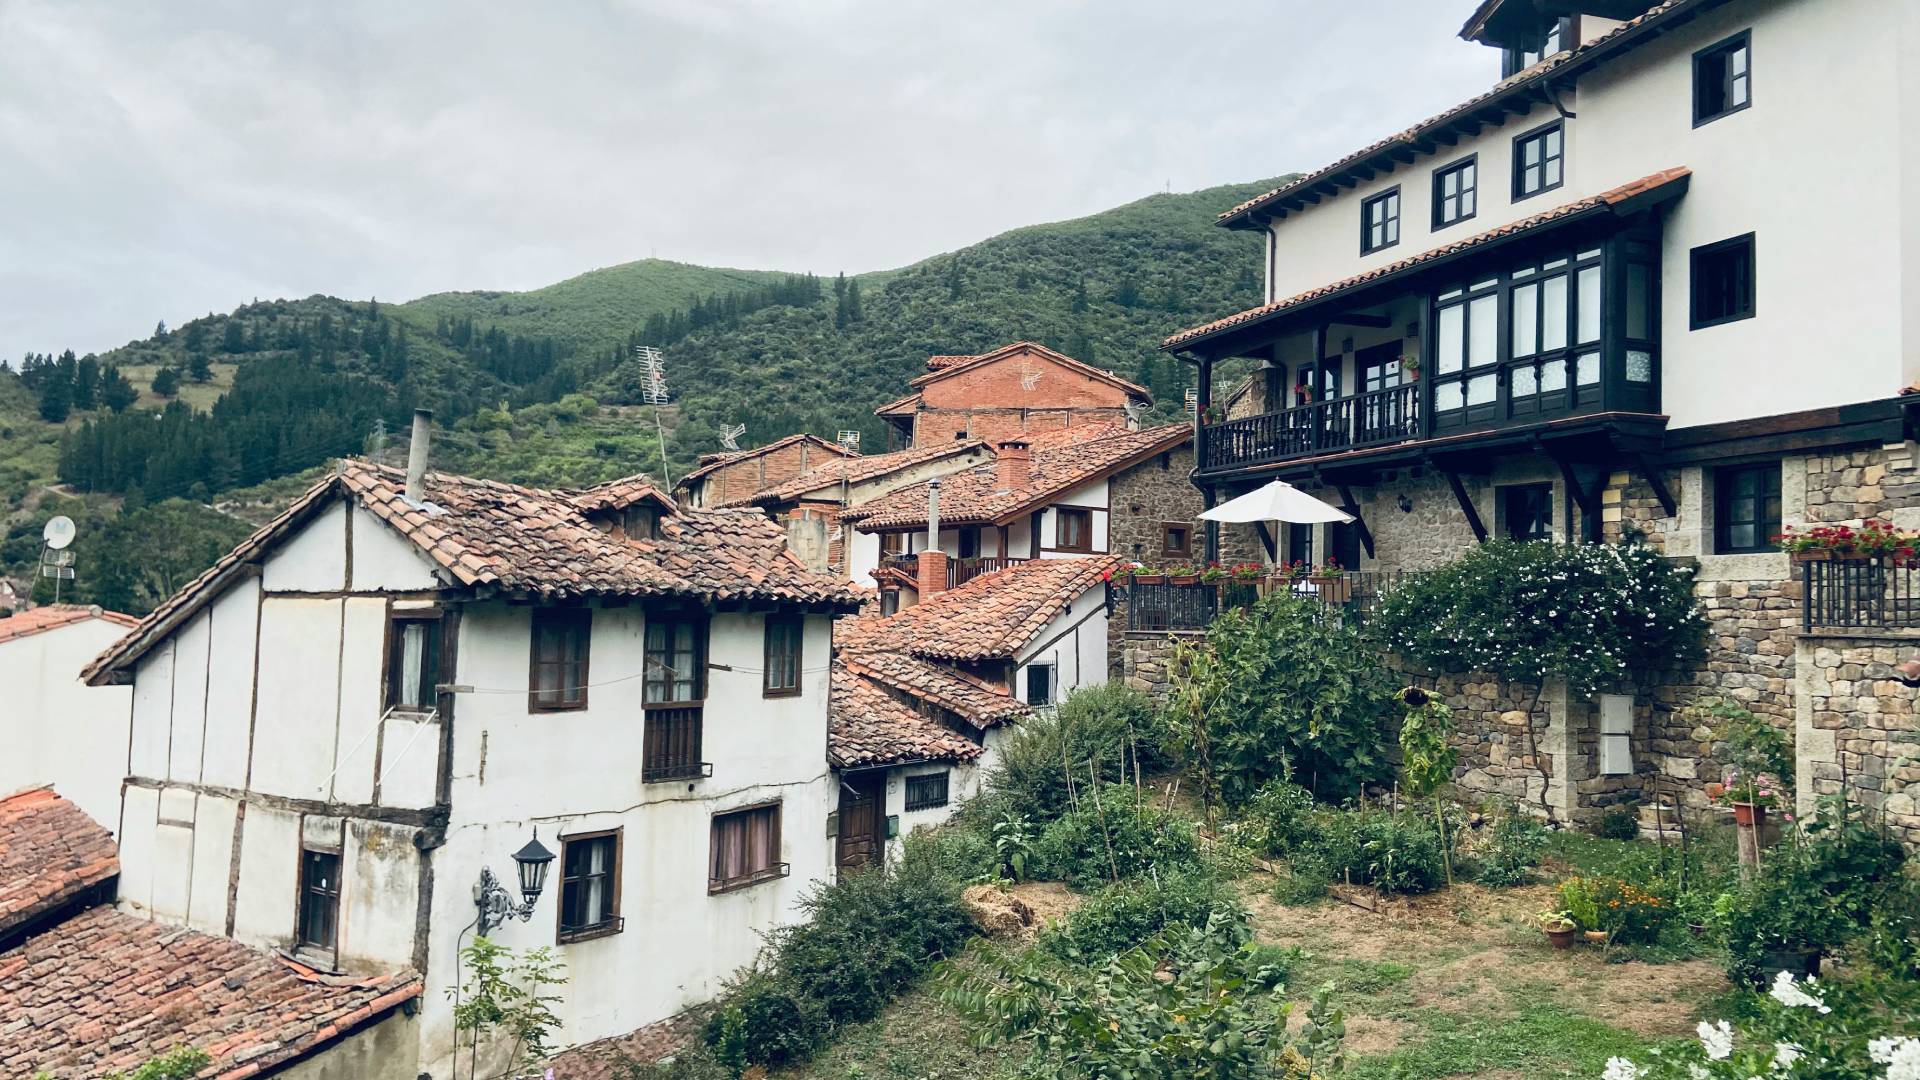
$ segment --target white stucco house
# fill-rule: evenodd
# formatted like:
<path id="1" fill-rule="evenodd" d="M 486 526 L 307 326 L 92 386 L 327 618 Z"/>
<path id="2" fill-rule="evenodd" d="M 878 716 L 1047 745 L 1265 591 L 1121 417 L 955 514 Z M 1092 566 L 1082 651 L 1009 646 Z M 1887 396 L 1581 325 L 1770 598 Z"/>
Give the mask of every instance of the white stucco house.
<path id="1" fill-rule="evenodd" d="M 858 607 L 860 593 L 790 553 L 783 528 L 756 510 L 684 510 L 639 477 L 583 491 L 550 491 L 350 461 L 150 616 L 87 670 L 91 684 L 131 686 L 133 731 L 121 827 L 121 911 L 280 950 L 321 971 L 422 973 L 416 1075 L 451 1078 L 455 1035 L 446 991 L 458 983 L 458 950 L 475 935 L 477 886 L 487 871 L 506 887 L 489 937 L 514 949 L 548 945 L 566 966 L 559 1045 L 625 1034 L 707 999 L 761 947 L 761 933 L 791 918 L 810 883 L 833 877 L 836 785 L 827 765 L 830 624 Z M 530 913 L 519 912 L 515 854 L 535 838 L 556 857 Z"/>
<path id="2" fill-rule="evenodd" d="M 1037 710 L 1049 709 L 1074 690 L 1108 681 L 1109 574 L 1124 563 L 1112 556 L 1023 561 L 926 594 L 919 603 L 891 615 L 872 614 L 840 623 L 836 637 L 830 758 L 841 785 L 836 820 L 837 862 L 844 871 L 897 852 L 897 841 L 915 829 L 944 822 L 961 800 L 976 793 L 1010 727 Z"/>
<path id="3" fill-rule="evenodd" d="M 94 606 L 44 605 L 0 618 L 0 684 L 7 701 L 0 713 L 0 736 L 8 750 L 0 756 L 0 796 L 32 786 L 47 784 L 110 831 L 117 828 L 130 712 L 130 692 L 123 687 L 91 687 L 81 681 L 81 670 L 139 621 L 133 617 Z"/>

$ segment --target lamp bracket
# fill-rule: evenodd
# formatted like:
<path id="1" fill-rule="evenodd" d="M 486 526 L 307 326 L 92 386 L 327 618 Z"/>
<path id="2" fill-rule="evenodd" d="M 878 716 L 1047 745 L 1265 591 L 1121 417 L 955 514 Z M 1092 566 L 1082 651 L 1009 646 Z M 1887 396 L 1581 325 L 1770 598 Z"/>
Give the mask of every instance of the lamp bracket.
<path id="1" fill-rule="evenodd" d="M 480 870 L 480 877 L 474 888 L 474 899 L 479 910 L 478 935 L 485 936 L 515 917 L 524 922 L 531 918 L 534 906 L 531 902 L 515 903 L 510 894 L 488 867 Z"/>

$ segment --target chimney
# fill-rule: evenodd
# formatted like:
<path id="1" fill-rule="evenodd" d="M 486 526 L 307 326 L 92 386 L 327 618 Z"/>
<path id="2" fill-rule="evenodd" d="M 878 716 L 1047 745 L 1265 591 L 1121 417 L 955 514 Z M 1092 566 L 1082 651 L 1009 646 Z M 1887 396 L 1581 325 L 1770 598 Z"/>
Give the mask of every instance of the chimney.
<path id="1" fill-rule="evenodd" d="M 930 550 L 918 553 L 916 570 L 916 585 L 919 598 L 922 601 L 947 588 L 949 560 L 947 554 L 938 550 Z"/>
<path id="2" fill-rule="evenodd" d="M 999 443 L 996 461 L 996 489 L 1003 491 L 1021 490 L 1028 485 L 1030 473 L 1030 446 L 1026 441 L 1008 440 Z"/>
<path id="3" fill-rule="evenodd" d="M 941 483 L 939 477 L 928 480 L 928 527 L 926 551 L 939 551 L 940 518 L 939 513 L 939 498 Z"/>
<path id="4" fill-rule="evenodd" d="M 824 518 L 812 516 L 801 509 L 790 512 L 787 522 L 787 541 L 789 550 L 809 569 L 819 573 L 828 572 L 828 546 L 826 522 Z"/>
<path id="5" fill-rule="evenodd" d="M 405 497 L 411 503 L 419 505 L 424 502 L 424 477 L 429 461 L 432 415 L 430 410 L 416 408 L 413 417 L 405 484 Z"/>

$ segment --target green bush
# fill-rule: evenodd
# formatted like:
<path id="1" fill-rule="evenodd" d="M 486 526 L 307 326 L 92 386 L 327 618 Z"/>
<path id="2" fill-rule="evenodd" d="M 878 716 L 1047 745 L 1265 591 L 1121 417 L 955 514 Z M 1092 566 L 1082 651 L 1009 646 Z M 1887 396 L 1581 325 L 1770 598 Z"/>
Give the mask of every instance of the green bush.
<path id="1" fill-rule="evenodd" d="M 986 786 L 1024 814 L 1039 820 L 1051 819 L 1068 809 L 1070 801 L 1067 769 L 1071 769 L 1073 791 L 1084 791 L 1090 782 L 1089 763 L 1095 763 L 1103 783 L 1116 783 L 1131 779 L 1131 764 L 1137 759 L 1142 773 L 1154 772 L 1164 766 L 1162 726 L 1150 698 L 1122 684 L 1113 682 L 1073 690 L 1051 715 L 1036 715 L 1013 729 L 998 751 L 998 762 Z"/>
<path id="2" fill-rule="evenodd" d="M 1240 809 L 1244 824 L 1243 838 L 1249 845 L 1268 854 L 1283 854 L 1296 848 L 1312 836 L 1312 815 L 1317 805 L 1310 791 L 1289 781 L 1276 779 L 1261 785 Z"/>
<path id="3" fill-rule="evenodd" d="M 1172 927 L 1204 927 L 1215 912 L 1237 913 L 1241 906 L 1231 890 L 1210 874 L 1195 870 L 1181 870 L 1161 875 L 1109 884 L 1093 894 L 1063 922 L 1044 931 L 1039 940 L 1040 947 L 1066 960 L 1097 964 Z"/>
<path id="4" fill-rule="evenodd" d="M 1564 677 L 1572 694 L 1583 698 L 1647 672 L 1681 667 L 1703 655 L 1706 621 L 1693 594 L 1693 575 L 1645 546 L 1496 541 L 1475 547 L 1459 560 L 1432 572 L 1407 578 L 1382 598 L 1369 625 L 1384 645 L 1420 668 L 1432 671 L 1487 672 L 1511 682 L 1539 684 L 1548 677 Z"/>
<path id="5" fill-rule="evenodd" d="M 932 963 L 957 951 L 970 935 L 970 924 L 955 882 L 943 877 L 924 843 L 914 842 L 897 869 L 867 871 L 814 889 L 801 902 L 808 921 L 772 932 L 759 964 L 736 983 L 705 1027 L 705 1040 L 721 1063 L 737 1069 L 756 1064 L 772 1067 L 806 1059 L 840 1026 L 873 1018 Z"/>
<path id="6" fill-rule="evenodd" d="M 988 799 L 977 797 L 961 804 L 948 820 L 933 828 L 916 829 L 906 837 L 904 858 L 907 862 L 924 865 L 926 871 L 946 881 L 961 885 L 996 878 L 997 861 L 993 832 L 995 806 Z"/>
<path id="7" fill-rule="evenodd" d="M 1081 792 L 1078 805 L 1047 826 L 1032 849 L 1035 877 L 1063 880 L 1079 888 L 1089 888 L 1118 879 L 1135 878 L 1157 868 L 1162 874 L 1199 861 L 1193 823 L 1153 805 L 1151 796 L 1140 794 L 1130 787 L 1115 785 L 1100 789 L 1097 800 L 1092 792 Z"/>
<path id="8" fill-rule="evenodd" d="M 1612 809 L 1603 814 L 1597 834 L 1602 838 L 1623 841 L 1637 840 L 1639 833 L 1638 820 L 1634 812 L 1624 809 Z"/>
<path id="9" fill-rule="evenodd" d="M 1317 817 L 1320 832 L 1311 850 L 1325 864 L 1331 880 L 1367 884 L 1388 895 L 1432 892 L 1446 880 L 1440 836 L 1433 821 L 1410 813 L 1394 814 L 1377 810 L 1354 810 L 1325 813 Z"/>
<path id="10" fill-rule="evenodd" d="M 1482 884 L 1492 887 L 1508 887 L 1527 883 L 1532 877 L 1532 869 L 1538 865 L 1550 835 L 1540 821 L 1508 807 L 1498 815 L 1478 855 L 1476 879 Z"/>
<path id="11" fill-rule="evenodd" d="M 1309 850 L 1301 849 L 1292 856 L 1280 874 L 1272 893 L 1273 899 L 1282 905 L 1293 906 L 1308 904 L 1325 896 L 1333 879 L 1333 874 L 1325 859 Z"/>
<path id="12" fill-rule="evenodd" d="M 1231 806 L 1242 805 L 1270 780 L 1290 778 L 1324 798 L 1349 798 L 1370 782 L 1385 780 L 1393 772 L 1386 753 L 1387 718 L 1398 713 L 1394 686 L 1380 655 L 1352 621 L 1331 617 L 1318 601 L 1276 592 L 1250 607 L 1233 609 L 1213 621 L 1201 646 L 1177 655 L 1169 711 L 1170 750 L 1198 769 L 1209 792 L 1216 791 Z"/>

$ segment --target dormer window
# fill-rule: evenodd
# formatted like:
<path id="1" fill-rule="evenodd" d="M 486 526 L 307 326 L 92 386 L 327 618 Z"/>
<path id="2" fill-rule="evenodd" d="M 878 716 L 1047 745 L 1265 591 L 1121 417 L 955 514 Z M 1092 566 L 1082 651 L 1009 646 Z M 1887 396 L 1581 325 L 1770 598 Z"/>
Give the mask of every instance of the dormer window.
<path id="1" fill-rule="evenodd" d="M 1533 66 L 1548 57 L 1575 47 L 1578 43 L 1574 16 L 1558 18 L 1542 36 L 1522 45 L 1509 46 L 1503 49 L 1502 78 L 1510 77 Z"/>
<path id="2" fill-rule="evenodd" d="M 622 528 L 630 539 L 658 539 L 659 513 L 657 508 L 647 504 L 636 503 L 624 509 L 621 519 Z"/>

